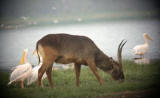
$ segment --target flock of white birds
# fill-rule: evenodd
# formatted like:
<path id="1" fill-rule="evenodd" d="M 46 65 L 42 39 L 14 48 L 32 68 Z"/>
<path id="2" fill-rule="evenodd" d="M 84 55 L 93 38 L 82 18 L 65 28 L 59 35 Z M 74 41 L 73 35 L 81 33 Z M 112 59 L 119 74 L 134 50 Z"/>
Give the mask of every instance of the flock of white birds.
<path id="1" fill-rule="evenodd" d="M 32 68 L 32 66 L 28 61 L 27 59 L 28 49 L 24 49 L 23 55 L 19 65 L 14 68 L 10 76 L 10 82 L 7 84 L 9 85 L 14 82 L 20 82 L 21 88 L 24 88 L 24 80 L 27 80 L 27 85 L 29 85 L 35 82 L 36 80 L 37 82 L 38 76 L 38 71 L 42 64 L 42 62 L 40 62 L 40 64 Z M 145 33 L 143 34 L 145 42 L 144 44 L 135 46 L 133 49 L 135 55 L 140 55 L 141 58 L 144 58 L 144 55 L 148 52 L 149 48 L 149 40 L 153 40 Z M 47 76 L 45 73 L 42 78 L 43 79 L 45 79 Z"/>

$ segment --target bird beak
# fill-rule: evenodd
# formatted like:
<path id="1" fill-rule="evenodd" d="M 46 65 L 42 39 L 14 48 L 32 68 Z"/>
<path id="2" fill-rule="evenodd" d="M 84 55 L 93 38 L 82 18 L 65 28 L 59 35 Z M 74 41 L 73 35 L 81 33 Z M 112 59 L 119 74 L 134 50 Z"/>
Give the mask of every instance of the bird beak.
<path id="1" fill-rule="evenodd" d="M 26 54 L 26 51 L 24 50 L 20 61 L 20 65 L 22 65 L 24 62 L 24 58 Z"/>
<path id="2" fill-rule="evenodd" d="M 152 41 L 151 37 L 150 37 L 147 35 L 146 37 L 147 39 Z"/>

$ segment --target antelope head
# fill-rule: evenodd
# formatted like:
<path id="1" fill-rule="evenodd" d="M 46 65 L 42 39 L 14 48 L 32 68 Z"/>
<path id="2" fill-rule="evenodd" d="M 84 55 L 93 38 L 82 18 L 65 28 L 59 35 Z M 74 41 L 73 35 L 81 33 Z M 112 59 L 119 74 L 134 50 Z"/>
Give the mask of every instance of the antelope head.
<path id="1" fill-rule="evenodd" d="M 124 80 L 125 77 L 124 76 L 122 66 L 122 58 L 121 53 L 122 55 L 122 49 L 125 44 L 127 41 L 122 40 L 118 47 L 117 58 L 118 56 L 118 62 L 113 60 L 114 59 L 110 58 L 110 61 L 113 67 L 111 71 L 110 70 L 111 75 L 114 80 Z"/>

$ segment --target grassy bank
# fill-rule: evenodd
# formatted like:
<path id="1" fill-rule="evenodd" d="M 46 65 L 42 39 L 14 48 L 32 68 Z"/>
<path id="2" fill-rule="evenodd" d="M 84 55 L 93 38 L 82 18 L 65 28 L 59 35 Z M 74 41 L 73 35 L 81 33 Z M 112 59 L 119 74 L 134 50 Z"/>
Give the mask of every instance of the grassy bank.
<path id="1" fill-rule="evenodd" d="M 105 73 L 100 70 L 99 71 L 101 77 L 104 81 L 105 82 L 103 86 L 100 86 L 96 78 L 88 67 L 84 68 L 81 70 L 80 83 L 80 87 L 76 89 L 75 81 L 75 77 L 74 70 L 70 69 L 69 70 L 53 71 L 52 74 L 52 78 L 54 81 L 54 89 L 50 88 L 47 80 L 48 79 L 44 80 L 44 88 L 38 88 L 35 82 L 34 84 L 33 84 L 23 89 L 20 89 L 19 85 L 17 84 L 16 83 L 10 86 L 7 86 L 8 79 L 9 75 L 9 73 L 0 73 L 1 76 L 0 81 L 0 86 L 2 91 L 1 98 L 11 97 L 20 98 L 78 98 L 76 97 L 83 98 L 88 98 L 92 97 L 97 98 L 104 98 L 104 96 L 108 96 L 112 98 L 115 96 L 119 98 L 118 95 L 119 92 L 141 91 L 145 90 L 149 90 L 158 88 L 160 86 L 158 82 L 159 82 L 160 72 L 159 73 L 160 67 L 160 61 L 157 61 L 150 64 L 144 64 L 142 65 L 136 64 L 130 61 L 124 61 L 124 65 L 123 68 L 125 76 L 125 81 L 122 83 L 118 83 L 112 79 L 110 75 Z"/>

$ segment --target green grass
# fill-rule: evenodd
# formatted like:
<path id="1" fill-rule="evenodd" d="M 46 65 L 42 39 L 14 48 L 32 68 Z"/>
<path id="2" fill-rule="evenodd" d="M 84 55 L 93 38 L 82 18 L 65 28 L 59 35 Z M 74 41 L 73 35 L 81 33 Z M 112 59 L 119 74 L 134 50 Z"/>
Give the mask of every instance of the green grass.
<path id="1" fill-rule="evenodd" d="M 109 95 L 111 95 L 116 92 L 131 91 L 135 91 L 151 89 L 156 88 L 159 86 L 158 82 L 159 82 L 158 78 L 160 77 L 160 61 L 157 61 L 150 64 L 141 64 L 141 65 L 133 63 L 132 61 L 124 61 L 123 69 L 124 71 L 125 77 L 125 81 L 121 83 L 119 83 L 113 80 L 109 74 L 107 74 L 100 70 L 99 71 L 101 77 L 104 81 L 105 82 L 103 86 L 100 86 L 99 83 L 96 78 L 88 67 L 84 68 L 82 68 L 80 78 L 80 87 L 78 88 L 76 87 L 75 82 L 75 74 L 73 69 L 57 71 L 53 71 L 52 74 L 52 79 L 54 82 L 54 88 L 50 88 L 47 79 L 44 80 L 44 88 L 38 88 L 36 83 L 32 84 L 33 85 L 27 86 L 25 84 L 25 88 L 23 89 L 20 88 L 19 84 L 14 83 L 13 85 L 9 86 L 7 86 L 9 76 L 9 72 L 8 74 L 4 73 L 1 72 L 0 84 L 1 90 L 3 89 L 1 96 L 3 96 L 1 98 L 11 97 L 20 98 L 78 98 L 76 97 L 84 98 L 93 97 L 98 98 L 95 96 L 101 97 Z"/>

